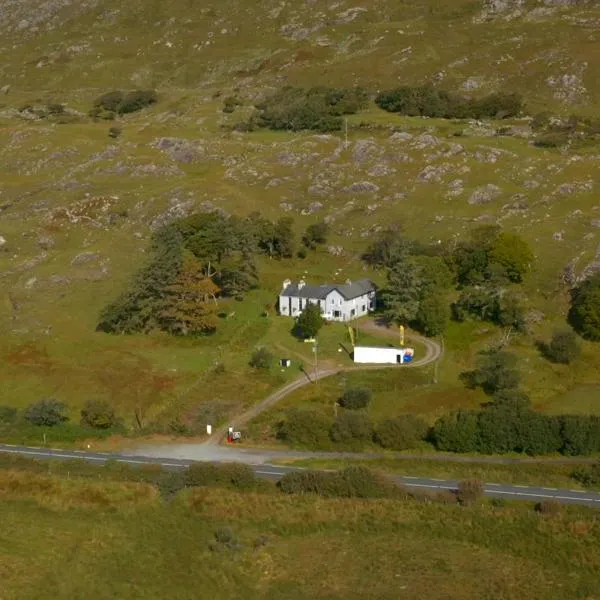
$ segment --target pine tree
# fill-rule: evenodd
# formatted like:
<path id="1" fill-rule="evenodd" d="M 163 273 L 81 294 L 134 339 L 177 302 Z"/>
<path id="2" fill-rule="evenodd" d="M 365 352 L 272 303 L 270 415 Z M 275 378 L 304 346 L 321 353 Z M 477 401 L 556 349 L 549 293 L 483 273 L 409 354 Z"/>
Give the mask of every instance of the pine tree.
<path id="1" fill-rule="evenodd" d="M 221 290 L 203 270 L 201 263 L 188 251 L 183 257 L 182 267 L 173 284 L 165 288 L 165 301 L 160 316 L 165 326 L 169 331 L 183 335 L 194 335 L 213 332 L 217 328 L 216 305 L 216 297 Z"/>
<path id="2" fill-rule="evenodd" d="M 388 282 L 386 288 L 382 293 L 382 299 L 386 308 L 386 313 L 389 318 L 399 323 L 407 323 L 412 321 L 416 318 L 419 308 L 421 296 L 422 280 L 419 266 L 414 263 L 414 261 L 408 260 L 403 262 L 399 262 L 392 268 L 388 271 Z"/>

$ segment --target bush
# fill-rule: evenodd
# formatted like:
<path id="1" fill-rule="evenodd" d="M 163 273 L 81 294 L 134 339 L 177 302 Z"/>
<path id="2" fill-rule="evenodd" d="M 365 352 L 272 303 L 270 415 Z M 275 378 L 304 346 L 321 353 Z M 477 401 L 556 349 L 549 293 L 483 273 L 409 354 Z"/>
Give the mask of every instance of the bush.
<path id="1" fill-rule="evenodd" d="M 255 369 L 265 370 L 266 371 L 270 369 L 272 365 L 274 360 L 274 356 L 270 351 L 263 347 L 261 347 L 254 351 L 249 362 L 250 366 Z"/>
<path id="2" fill-rule="evenodd" d="M 581 350 L 576 334 L 572 331 L 555 331 L 549 344 L 542 344 L 542 352 L 546 358 L 553 362 L 563 364 L 570 364 L 579 357 Z"/>
<path id="3" fill-rule="evenodd" d="M 45 399 L 28 406 L 25 412 L 24 416 L 27 421 L 34 425 L 52 427 L 69 420 L 69 417 L 64 414 L 67 408 L 65 404 L 54 399 Z"/>
<path id="4" fill-rule="evenodd" d="M 16 419 L 17 415 L 17 409 L 7 406 L 0 406 L 0 424 L 9 424 L 13 423 Z"/>
<path id="5" fill-rule="evenodd" d="M 64 106 L 62 104 L 56 103 L 51 103 L 49 104 L 48 104 L 46 108 L 47 108 L 49 114 L 54 116 L 61 115 L 65 112 Z"/>
<path id="6" fill-rule="evenodd" d="M 339 401 L 339 404 L 346 409 L 351 410 L 357 410 L 366 408 L 371 401 L 372 393 L 370 389 L 365 387 L 357 387 L 355 388 L 350 388 L 345 391 Z"/>
<path id="7" fill-rule="evenodd" d="M 101 429 L 108 429 L 116 425 L 118 421 L 116 413 L 113 407 L 105 401 L 95 400 L 89 400 L 81 411 L 81 424 L 94 428 Z"/>
<path id="8" fill-rule="evenodd" d="M 279 425 L 277 433 L 277 438 L 293 445 L 307 446 L 313 448 L 327 448 L 330 444 L 329 433 L 332 423 L 330 419 L 315 411 L 299 409 L 289 409 L 285 418 Z"/>
<path id="9" fill-rule="evenodd" d="M 127 93 L 117 108 L 117 114 L 126 114 L 136 112 L 157 102 L 158 98 L 156 92 L 153 90 L 135 90 Z"/>
<path id="10" fill-rule="evenodd" d="M 460 482 L 457 491 L 457 498 L 460 503 L 464 505 L 468 505 L 474 503 L 482 497 L 484 493 L 483 483 L 481 481 L 473 479 L 474 480 L 464 480 Z"/>
<path id="11" fill-rule="evenodd" d="M 108 92 L 102 95 L 95 100 L 94 106 L 111 112 L 116 112 L 118 108 L 124 97 L 124 93 L 122 91 L 114 90 L 115 91 Z"/>
<path id="12" fill-rule="evenodd" d="M 191 465 L 185 473 L 185 487 L 192 487 L 219 486 L 231 487 L 237 489 L 253 489 L 257 483 L 256 475 L 250 466 L 239 463 L 231 463 L 219 465 L 211 463 L 197 462 Z"/>
<path id="13" fill-rule="evenodd" d="M 119 127 L 111 127 L 108 134 L 110 138 L 116 139 L 117 138 L 122 134 L 122 129 Z"/>
<path id="14" fill-rule="evenodd" d="M 355 447 L 359 449 L 368 441 L 373 437 L 373 428 L 370 420 L 365 414 L 350 412 L 345 412 L 339 416 L 330 428 L 330 438 L 336 443 L 343 444 Z"/>
<path id="15" fill-rule="evenodd" d="M 581 484 L 587 487 L 596 486 L 600 485 L 600 462 L 590 466 L 580 467 L 574 470 L 571 474 L 572 478 Z"/>
<path id="16" fill-rule="evenodd" d="M 573 290 L 571 296 L 571 307 L 569 313 L 569 322 L 575 331 L 586 339 L 593 341 L 600 341 L 600 274 L 583 281 L 580 285 Z"/>
<path id="17" fill-rule="evenodd" d="M 215 531 L 214 535 L 215 539 L 215 543 L 210 545 L 211 550 L 215 551 L 216 550 L 227 549 L 232 550 L 239 549 L 241 545 L 237 537 L 229 527 L 221 527 Z"/>
<path id="18" fill-rule="evenodd" d="M 293 494 L 311 493 L 327 497 L 358 498 L 373 498 L 396 497 L 401 495 L 401 490 L 392 482 L 388 479 L 363 467 L 351 467 L 342 471 L 331 472 L 305 471 L 292 472 L 287 474 L 279 481 L 278 486 L 284 493 Z"/>
<path id="19" fill-rule="evenodd" d="M 404 450 L 414 448 L 417 443 L 425 438 L 428 431 L 428 427 L 427 423 L 418 417 L 410 414 L 405 414 L 392 419 L 385 420 L 378 425 L 375 435 L 375 440 L 378 444 L 387 449 L 400 450 Z"/>

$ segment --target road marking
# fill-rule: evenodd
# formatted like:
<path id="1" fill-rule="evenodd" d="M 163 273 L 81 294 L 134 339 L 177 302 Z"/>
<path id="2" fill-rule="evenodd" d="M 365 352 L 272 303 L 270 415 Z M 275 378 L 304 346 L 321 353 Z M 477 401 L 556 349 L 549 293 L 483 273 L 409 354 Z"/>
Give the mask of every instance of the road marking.
<path id="1" fill-rule="evenodd" d="M 36 451 L 14 450 L 8 450 L 0 448 L 1 453 L 2 452 L 27 455 L 35 455 L 44 456 L 52 458 L 74 458 L 88 460 L 104 461 L 107 459 L 104 458 L 89 456 L 58 454 L 46 451 Z"/>
<path id="2" fill-rule="evenodd" d="M 280 475 L 284 475 L 286 474 L 285 472 L 273 471 L 266 471 L 256 470 L 255 473 L 260 474 Z"/>
<path id="3" fill-rule="evenodd" d="M 488 486 L 499 486 L 502 484 L 494 483 L 486 483 L 483 485 Z"/>
<path id="4" fill-rule="evenodd" d="M 447 481 L 443 479 L 431 478 L 431 481 L 442 482 Z"/>
<path id="5" fill-rule="evenodd" d="M 179 467 L 183 467 L 187 466 L 185 464 L 175 463 L 160 463 L 161 466 L 166 466 Z"/>
<path id="6" fill-rule="evenodd" d="M 451 486 L 435 485 L 429 484 L 411 483 L 407 483 L 403 485 L 405 485 L 411 487 L 422 487 L 429 488 L 442 489 L 455 490 L 456 488 L 455 486 Z"/>
<path id="7" fill-rule="evenodd" d="M 549 491 L 558 491 L 558 488 L 550 487 L 542 487 L 541 489 Z"/>
<path id="8" fill-rule="evenodd" d="M 419 477 L 413 476 L 403 476 L 404 479 L 419 479 Z"/>
<path id="9" fill-rule="evenodd" d="M 130 463 L 135 464 L 156 464 L 146 461 L 133 460 L 131 459 L 119 458 L 115 460 L 117 461 L 116 462 Z M 105 459 L 101 459 L 99 460 L 103 460 Z"/>
<path id="10" fill-rule="evenodd" d="M 573 497 L 569 496 L 565 496 L 542 494 L 508 491 L 497 490 L 493 492 L 496 494 L 501 494 L 517 496 L 523 496 L 539 498 L 544 498 L 564 500 L 571 500 L 591 502 L 600 502 L 600 498 L 597 499 L 584 496 Z"/>
<path id="11" fill-rule="evenodd" d="M 511 487 L 520 488 L 528 488 L 531 486 L 521 485 L 515 485 Z"/>

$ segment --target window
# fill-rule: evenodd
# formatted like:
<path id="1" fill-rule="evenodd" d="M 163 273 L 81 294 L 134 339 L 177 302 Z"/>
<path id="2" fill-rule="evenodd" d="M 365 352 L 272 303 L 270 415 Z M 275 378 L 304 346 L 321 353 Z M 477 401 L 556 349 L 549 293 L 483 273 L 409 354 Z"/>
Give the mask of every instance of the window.
<path id="1" fill-rule="evenodd" d="M 362 312 L 366 312 L 366 305 L 363 305 L 362 308 Z"/>
<path id="2" fill-rule="evenodd" d="M 351 309 L 351 313 L 350 311 L 351 316 L 355 316 L 356 312 L 356 310 L 355 309 Z"/>
<path id="3" fill-rule="evenodd" d="M 341 316 L 341 312 L 337 310 L 336 309 L 333 313 L 334 318 L 340 318 Z"/>

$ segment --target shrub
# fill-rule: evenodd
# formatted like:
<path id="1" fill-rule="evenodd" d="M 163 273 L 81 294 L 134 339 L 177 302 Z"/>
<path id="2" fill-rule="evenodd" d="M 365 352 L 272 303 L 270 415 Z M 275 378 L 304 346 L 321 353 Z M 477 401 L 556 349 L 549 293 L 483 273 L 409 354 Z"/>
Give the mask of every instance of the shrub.
<path id="1" fill-rule="evenodd" d="M 332 424 L 330 419 L 315 411 L 299 409 L 289 409 L 285 418 L 279 425 L 276 437 L 290 444 L 295 445 L 307 446 L 312 448 L 327 447 L 330 445 L 329 436 L 329 431 Z"/>
<path id="2" fill-rule="evenodd" d="M 96 107 L 98 107 L 107 111 L 116 112 L 124 97 L 124 93 L 122 91 L 114 90 L 115 91 L 108 92 L 102 95 L 95 100 L 94 105 Z"/>
<path id="3" fill-rule="evenodd" d="M 236 549 L 240 547 L 240 544 L 237 537 L 229 527 L 221 527 L 215 531 L 214 535 L 216 544 L 222 547 L 230 549 Z M 215 549 L 214 546 L 210 548 Z"/>
<path id="4" fill-rule="evenodd" d="M 534 508 L 536 512 L 542 515 L 551 516 L 555 516 L 559 515 L 562 511 L 562 506 L 559 501 L 553 499 L 549 499 L 541 502 L 536 503 Z"/>
<path id="5" fill-rule="evenodd" d="M 586 339 L 593 341 L 600 341 L 600 275 L 597 275 L 584 281 L 572 291 L 571 306 L 569 313 L 569 321 L 574 330 Z"/>
<path id="6" fill-rule="evenodd" d="M 137 90 L 126 93 L 119 104 L 116 111 L 119 114 L 126 114 L 136 112 L 157 102 L 158 99 L 156 91 L 152 90 Z"/>
<path id="7" fill-rule="evenodd" d="M 553 362 L 563 364 L 570 364 L 579 357 L 581 350 L 576 334 L 572 331 L 567 330 L 565 331 L 555 331 L 552 336 L 551 340 L 549 344 L 542 344 L 542 352 L 544 356 Z"/>
<path id="8" fill-rule="evenodd" d="M 0 406 L 0 424 L 8 424 L 12 423 L 16 420 L 17 414 L 17 409 L 7 406 Z"/>
<path id="9" fill-rule="evenodd" d="M 81 424 L 89 426 L 93 428 L 102 429 L 109 429 L 117 424 L 117 416 L 113 407 L 105 401 L 95 400 L 89 400 L 81 411 Z"/>
<path id="10" fill-rule="evenodd" d="M 295 334 L 299 337 L 307 338 L 311 338 L 315 337 L 323 325 L 325 323 L 321 313 L 321 307 L 317 304 L 309 303 L 304 309 L 297 319 L 294 329 Z"/>
<path id="11" fill-rule="evenodd" d="M 238 489 L 251 489 L 255 487 L 257 483 L 257 479 L 255 473 L 249 465 L 238 463 L 231 463 L 219 465 L 211 463 L 197 462 L 191 465 L 185 473 L 185 487 L 192 487 L 219 486 L 231 487 Z"/>
<path id="12" fill-rule="evenodd" d="M 261 347 L 254 351 L 249 362 L 250 366 L 255 369 L 265 370 L 266 371 L 270 369 L 272 365 L 274 360 L 274 356 L 270 351 L 263 347 Z"/>
<path id="13" fill-rule="evenodd" d="M 54 116 L 64 114 L 65 110 L 63 105 L 58 103 L 52 103 L 48 104 L 46 108 L 47 108 L 49 114 Z"/>
<path id="14" fill-rule="evenodd" d="M 478 414 L 473 411 L 460 410 L 440 417 L 436 422 L 432 431 L 432 439 L 435 445 L 438 450 L 454 452 L 475 452 L 478 448 L 478 439 L 479 429 Z"/>
<path id="15" fill-rule="evenodd" d="M 330 437 L 334 442 L 356 447 L 361 448 L 366 442 L 372 438 L 373 432 L 372 424 L 369 418 L 364 414 L 351 412 L 345 412 L 339 416 L 330 428 Z"/>
<path id="16" fill-rule="evenodd" d="M 119 127 L 111 127 L 108 134 L 111 138 L 115 139 L 119 137 L 122 133 L 122 129 Z"/>
<path id="17" fill-rule="evenodd" d="M 66 405 L 54 399 L 45 399 L 28 406 L 24 415 L 25 419 L 35 426 L 46 426 L 51 427 L 70 420 L 65 414 Z"/>
<path id="18" fill-rule="evenodd" d="M 396 450 L 403 450 L 413 448 L 417 443 L 425 438 L 428 431 L 428 427 L 427 423 L 418 417 L 410 414 L 405 414 L 392 419 L 385 420 L 378 425 L 375 435 L 375 441 L 384 448 Z"/>
<path id="19" fill-rule="evenodd" d="M 372 498 L 395 497 L 400 495 L 400 489 L 388 479 L 363 467 L 351 467 L 342 471 L 330 472 L 308 471 L 300 471 L 288 473 L 279 481 L 278 486 L 283 492 L 288 494 L 311 493 L 327 497 L 360 498 Z"/>
<path id="20" fill-rule="evenodd" d="M 474 480 L 464 480 L 460 482 L 457 491 L 457 498 L 460 503 L 464 505 L 468 505 L 474 503 L 482 497 L 484 493 L 483 483 L 481 481 L 473 479 Z"/>
<path id="21" fill-rule="evenodd" d="M 574 470 L 571 474 L 572 478 L 581 484 L 587 487 L 600 485 L 600 462 L 596 463 L 595 465 L 580 467 Z"/>
<path id="22" fill-rule="evenodd" d="M 353 388 L 350 388 L 345 391 L 338 403 L 346 409 L 353 410 L 363 409 L 367 407 L 371 401 L 372 393 L 370 389 L 365 387 L 357 387 Z"/>

